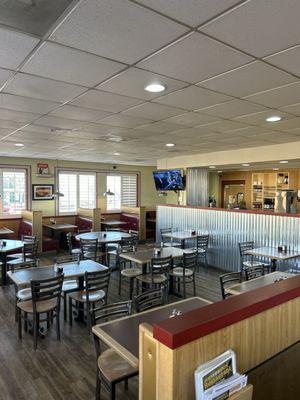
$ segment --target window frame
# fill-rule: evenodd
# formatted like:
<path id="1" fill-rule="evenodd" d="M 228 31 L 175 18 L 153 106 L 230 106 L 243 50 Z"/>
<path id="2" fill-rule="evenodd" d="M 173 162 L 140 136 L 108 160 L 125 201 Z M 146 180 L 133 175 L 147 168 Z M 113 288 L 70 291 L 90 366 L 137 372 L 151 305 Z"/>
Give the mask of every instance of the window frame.
<path id="1" fill-rule="evenodd" d="M 110 176 L 116 176 L 121 178 L 121 205 L 120 203 L 121 208 L 119 209 L 108 209 L 107 206 L 107 197 L 106 200 L 106 211 L 109 212 L 114 212 L 118 213 L 121 212 L 122 204 L 122 176 L 135 176 L 136 178 L 136 205 L 134 206 L 127 206 L 130 207 L 137 207 L 139 206 L 139 202 L 140 194 L 139 196 L 140 178 L 140 174 L 136 172 L 132 171 L 134 172 L 126 172 L 110 173 L 106 174 L 106 178 L 105 182 L 106 182 L 105 190 L 107 191 L 108 189 L 107 182 L 107 178 Z"/>

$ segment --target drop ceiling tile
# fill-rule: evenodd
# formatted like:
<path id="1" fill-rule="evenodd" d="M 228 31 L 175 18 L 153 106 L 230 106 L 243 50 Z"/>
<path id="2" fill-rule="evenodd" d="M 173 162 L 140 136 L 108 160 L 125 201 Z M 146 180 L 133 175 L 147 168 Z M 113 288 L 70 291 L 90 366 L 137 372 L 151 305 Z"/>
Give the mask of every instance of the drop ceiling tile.
<path id="1" fill-rule="evenodd" d="M 242 115 L 249 114 L 265 110 L 265 107 L 255 104 L 242 100 L 235 100 L 221 104 L 216 105 L 208 108 L 202 109 L 202 112 L 209 115 L 214 115 L 221 118 L 229 119 L 237 117 Z"/>
<path id="2" fill-rule="evenodd" d="M 266 124 L 266 118 L 276 115 L 276 116 L 280 116 L 284 119 L 294 118 L 294 116 L 290 114 L 286 113 L 282 111 L 267 109 L 267 110 L 260 112 L 246 115 L 235 118 L 236 121 L 238 121 L 253 125 L 261 126 Z M 273 123 L 268 123 L 269 128 L 272 129 L 272 128 L 277 122 Z"/>
<path id="3" fill-rule="evenodd" d="M 127 70 L 114 77 L 105 83 L 98 86 L 99 89 L 106 91 L 138 98 L 146 100 L 150 100 L 161 95 L 174 91 L 187 86 L 187 84 L 183 82 L 157 74 L 151 72 L 136 68 L 131 68 Z M 151 93 L 144 90 L 145 87 L 152 83 L 158 83 L 163 84 L 166 88 L 165 92 L 159 93 Z"/>
<path id="4" fill-rule="evenodd" d="M 38 114 L 17 111 L 0 108 L 0 119 L 5 120 L 10 120 L 15 122 L 26 123 L 27 123 L 31 122 L 40 117 L 40 115 Z"/>
<path id="5" fill-rule="evenodd" d="M 12 76 L 13 72 L 13 71 L 6 69 L 4 69 L 0 68 L 0 87 L 5 83 L 10 76 Z"/>
<path id="6" fill-rule="evenodd" d="M 114 129 L 115 128 L 107 125 L 92 123 L 90 123 L 83 126 L 82 129 L 83 132 L 87 132 L 92 133 L 98 135 L 98 136 L 103 134 L 104 135 L 109 133 L 113 131 Z"/>
<path id="7" fill-rule="evenodd" d="M 248 126 L 244 123 L 237 121 L 224 120 L 222 121 L 216 122 L 209 125 L 203 126 L 203 128 L 207 127 L 208 128 L 215 132 L 225 132 L 230 131 L 241 128 L 246 127 Z"/>
<path id="8" fill-rule="evenodd" d="M 296 103 L 298 104 L 294 104 L 284 107 L 280 108 L 280 111 L 283 112 L 289 113 L 298 116 L 300 116 L 300 103 Z"/>
<path id="9" fill-rule="evenodd" d="M 182 114 L 182 110 L 177 108 L 159 104 L 151 103 L 148 102 L 129 109 L 122 113 L 126 115 L 131 115 L 131 116 L 144 118 L 156 121 L 170 117 L 175 115 Z"/>
<path id="10" fill-rule="evenodd" d="M 294 129 L 300 128 L 300 117 L 296 117 L 296 118 L 289 119 L 280 121 L 275 123 L 272 123 L 272 129 L 275 131 L 280 131 L 284 132 L 293 130 Z M 270 125 L 270 123 L 265 123 L 265 125 L 266 127 Z"/>
<path id="11" fill-rule="evenodd" d="M 195 83 L 227 71 L 239 66 L 244 65 L 254 59 L 226 46 L 212 39 L 198 33 L 192 33 L 177 41 L 171 45 L 165 48 L 138 64 L 141 67 L 154 72 L 162 74 L 191 83 Z"/>
<path id="12" fill-rule="evenodd" d="M 26 97 L 20 96 L 4 93 L 0 93 L 0 107 L 12 110 L 27 112 L 42 114 L 47 113 L 54 109 L 60 105 L 60 103 L 35 99 Z"/>
<path id="13" fill-rule="evenodd" d="M 102 119 L 98 121 L 99 123 L 103 124 L 117 127 L 130 128 L 134 128 L 151 122 L 151 120 L 145 119 L 144 118 L 132 117 L 128 115 L 125 115 L 121 113 L 122 114 L 115 114 Z"/>
<path id="14" fill-rule="evenodd" d="M 195 27 L 217 15 L 223 12 L 241 1 L 236 0 L 215 0 L 185 0 L 183 5 L 182 0 L 138 0 L 138 2 L 153 9 L 189 25 Z"/>
<path id="15" fill-rule="evenodd" d="M 159 133 L 163 134 L 168 132 L 172 132 L 173 131 L 178 130 L 178 125 L 170 123 L 171 122 L 162 121 L 158 121 L 160 122 L 156 122 L 152 123 L 142 126 L 139 127 L 139 130 L 143 130 L 149 132 L 155 133 Z"/>
<path id="16" fill-rule="evenodd" d="M 49 114 L 49 115 L 63 118 L 72 119 L 80 121 L 88 121 L 86 122 L 92 121 L 90 122 L 95 121 L 108 115 L 110 115 L 110 113 L 105 111 L 96 110 L 79 107 L 70 105 L 65 105 L 59 108 L 58 108 Z"/>
<path id="17" fill-rule="evenodd" d="M 4 128 L 0 128 L 0 138 L 2 138 L 10 134 L 13 130 L 14 129 Z M 1 143 L 0 146 L 1 148 Z"/>
<path id="18" fill-rule="evenodd" d="M 246 97 L 246 99 L 252 102 L 256 103 L 270 107 L 277 108 L 293 104 L 299 102 L 300 94 L 300 82 L 290 84 L 274 89 L 273 89 Z"/>
<path id="19" fill-rule="evenodd" d="M 172 41 L 187 31 L 186 28 L 155 13 L 145 8 L 125 0 L 101 0 L 86 0 L 77 7 L 73 11 L 50 37 L 51 40 L 109 58 L 131 64 L 135 62 Z"/>
<path id="20" fill-rule="evenodd" d="M 0 67 L 8 68 L 13 69 L 17 68 L 19 65 L 33 49 L 38 43 L 40 40 L 31 36 L 14 31 L 3 28 L 0 28 Z"/>
<path id="21" fill-rule="evenodd" d="M 10 82 L 5 88 L 5 92 L 18 95 L 47 100 L 61 102 L 65 102 L 84 92 L 86 89 L 83 87 L 78 86 L 60 82 L 44 78 L 34 76 L 22 73 L 18 73 Z"/>
<path id="22" fill-rule="evenodd" d="M 232 99 L 232 97 L 214 92 L 194 86 L 189 86 L 189 87 L 181 89 L 177 91 L 158 98 L 153 100 L 153 101 L 158 103 L 183 108 L 181 109 L 192 110 L 201 109 L 212 105 L 228 101 Z"/>
<path id="23" fill-rule="evenodd" d="M 265 58 L 265 60 L 276 66 L 281 68 L 298 76 L 300 76 L 300 45 L 298 45 L 270 56 Z"/>
<path id="24" fill-rule="evenodd" d="M 252 94 L 270 89 L 290 83 L 294 82 L 298 79 L 287 73 L 283 72 L 260 61 L 256 61 L 210 79 L 199 83 L 199 86 L 237 97 L 243 97 Z"/>
<path id="25" fill-rule="evenodd" d="M 275 0 L 269 1 L 253 0 L 244 3 L 227 13 L 212 21 L 200 30 L 220 40 L 244 51 L 259 57 L 263 57 L 295 45 L 299 43 L 300 29 L 299 19 L 300 9 L 300 2 L 293 0 Z"/>
<path id="26" fill-rule="evenodd" d="M 203 114 L 199 112 L 188 112 L 183 114 L 166 119 L 165 122 L 168 122 L 189 127 L 199 126 L 208 124 L 214 122 L 218 121 L 221 119 L 219 117 Z"/>
<path id="27" fill-rule="evenodd" d="M 41 134 L 47 134 L 56 135 L 57 133 L 57 132 L 50 130 L 52 129 L 48 126 L 42 126 L 37 123 L 39 122 L 36 122 L 36 123 L 28 125 L 22 128 L 21 132 L 31 132 Z"/>
<path id="28" fill-rule="evenodd" d="M 107 111 L 116 113 L 142 103 L 143 101 L 141 100 L 112 93 L 110 93 L 98 90 L 90 90 L 72 102 L 72 104 L 84 107 L 89 108 Z"/>
<path id="29" fill-rule="evenodd" d="M 81 85 L 91 87 L 96 85 L 123 69 L 125 65 L 96 56 L 88 53 L 73 49 L 53 43 L 46 42 L 23 67 L 22 71 L 32 74 L 67 82 Z"/>
<path id="30" fill-rule="evenodd" d="M 44 126 L 52 128 L 58 128 L 64 130 L 80 129 L 82 126 L 82 122 L 80 121 L 73 120 L 54 116 L 46 115 L 37 120 L 36 123 L 38 125 Z"/>
<path id="31" fill-rule="evenodd" d="M 17 129 L 25 125 L 25 123 L 23 122 L 11 121 L 13 120 L 0 119 L 0 128 L 10 128 Z"/>

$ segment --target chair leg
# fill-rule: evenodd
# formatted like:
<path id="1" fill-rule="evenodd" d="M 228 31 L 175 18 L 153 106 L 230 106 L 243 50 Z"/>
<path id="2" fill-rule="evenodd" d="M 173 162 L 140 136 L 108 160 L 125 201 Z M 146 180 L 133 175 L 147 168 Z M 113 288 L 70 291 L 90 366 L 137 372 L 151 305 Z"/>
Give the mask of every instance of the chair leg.
<path id="1" fill-rule="evenodd" d="M 51 329 L 50 328 L 50 318 L 51 312 L 48 312 L 47 315 L 47 330 Z"/>
<path id="2" fill-rule="evenodd" d="M 56 328 L 57 340 L 60 341 L 60 315 L 59 310 L 56 310 Z"/>
<path id="3" fill-rule="evenodd" d="M 17 308 L 18 300 L 16 296 L 15 301 L 15 322 L 19 321 L 18 320 L 18 306 Z"/>
<path id="4" fill-rule="evenodd" d="M 69 297 L 69 322 L 71 327 L 72 325 L 72 319 L 73 321 L 72 314 L 72 299 L 73 298 Z"/>
<path id="5" fill-rule="evenodd" d="M 183 281 L 183 297 L 185 300 L 186 296 L 186 280 L 184 276 Z"/>
<path id="6" fill-rule="evenodd" d="M 118 292 L 120 296 L 121 294 L 121 286 L 122 280 L 121 269 L 119 269 L 119 283 Z"/>
<path id="7" fill-rule="evenodd" d="M 65 291 L 63 294 L 63 298 L 64 314 L 64 321 L 68 320 L 67 319 L 67 294 Z"/>
<path id="8" fill-rule="evenodd" d="M 193 279 L 193 293 L 195 297 L 196 295 L 196 289 L 195 278 L 195 274 L 194 272 Z"/>
<path id="9" fill-rule="evenodd" d="M 33 341 L 34 346 L 34 350 L 38 349 L 37 348 L 37 339 L 38 327 L 39 325 L 37 320 L 37 316 L 35 313 L 33 316 L 33 335 L 34 343 Z"/>
<path id="10" fill-rule="evenodd" d="M 28 314 L 24 312 L 24 330 L 27 334 L 28 328 Z"/>
<path id="11" fill-rule="evenodd" d="M 18 311 L 17 319 L 18 317 L 18 335 L 19 339 L 22 339 L 22 314 L 21 309 L 18 308 L 17 312 Z"/>
<path id="12" fill-rule="evenodd" d="M 124 384 L 124 390 L 127 391 L 128 391 L 128 379 L 125 379 Z"/>
<path id="13" fill-rule="evenodd" d="M 98 367 L 97 366 L 96 379 L 96 387 L 95 398 L 96 400 L 100 400 L 101 388 L 101 381 L 99 375 Z"/>
<path id="14" fill-rule="evenodd" d="M 111 385 L 111 400 L 115 400 L 116 388 L 115 384 L 113 382 Z"/>
<path id="15" fill-rule="evenodd" d="M 130 278 L 129 285 L 129 298 L 131 301 L 133 294 L 133 290 L 134 278 Z"/>

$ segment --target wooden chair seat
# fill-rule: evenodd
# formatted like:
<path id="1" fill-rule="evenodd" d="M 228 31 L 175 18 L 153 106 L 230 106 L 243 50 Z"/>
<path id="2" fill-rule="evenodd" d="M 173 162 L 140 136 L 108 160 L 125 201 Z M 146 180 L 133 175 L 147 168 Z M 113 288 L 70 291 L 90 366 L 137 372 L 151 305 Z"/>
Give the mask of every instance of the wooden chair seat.
<path id="1" fill-rule="evenodd" d="M 165 275 L 161 274 L 154 275 L 152 276 L 149 274 L 142 274 L 144 275 L 139 275 L 136 277 L 139 281 L 150 284 L 152 283 L 157 284 L 163 283 L 167 281 L 167 277 Z"/>
<path id="2" fill-rule="evenodd" d="M 263 262 L 255 261 L 247 260 L 249 261 L 244 261 L 243 264 L 244 267 L 247 268 L 252 267 L 256 267 L 263 266 L 264 264 Z"/>
<path id="3" fill-rule="evenodd" d="M 114 351 L 112 349 L 108 349 L 101 354 L 98 359 L 98 368 L 108 381 L 113 382 L 122 380 L 127 378 L 132 375 L 136 375 L 139 369 L 132 366 L 124 359 Z"/>
<path id="4" fill-rule="evenodd" d="M 87 300 L 86 291 L 84 290 L 80 290 L 82 291 L 77 291 L 69 294 L 69 297 L 78 302 L 85 303 Z M 89 301 L 93 303 L 101 300 L 105 298 L 106 294 L 104 290 L 100 290 L 98 291 L 90 292 L 89 295 Z"/>
<path id="5" fill-rule="evenodd" d="M 121 270 L 121 275 L 122 275 L 128 278 L 133 278 L 138 276 L 141 275 L 142 271 L 138 268 L 128 268 Z"/>
<path id="6" fill-rule="evenodd" d="M 24 264 L 25 265 L 30 263 L 34 263 L 36 261 L 30 258 L 26 258 L 25 262 L 23 258 L 22 256 L 22 258 L 18 258 L 8 261 L 7 264 L 8 266 L 12 266 L 15 267 L 20 266 Z"/>
<path id="7" fill-rule="evenodd" d="M 170 275 L 183 277 L 184 273 L 184 268 L 182 267 L 176 267 L 169 271 Z M 195 272 L 187 268 L 185 268 L 185 276 L 189 277 L 193 275 L 194 273 Z"/>
<path id="8" fill-rule="evenodd" d="M 51 299 L 49 300 L 41 301 L 37 302 L 37 312 L 40 313 L 44 313 L 52 311 L 57 305 L 57 300 L 55 299 Z M 17 303 L 17 307 L 23 311 L 27 313 L 33 313 L 33 304 L 32 300 L 26 300 L 28 301 L 24 301 Z"/>
<path id="9" fill-rule="evenodd" d="M 16 298 L 17 296 L 18 301 L 23 301 L 30 300 L 32 297 L 31 287 L 30 288 L 26 288 L 20 289 L 16 294 Z"/>
<path id="10" fill-rule="evenodd" d="M 165 247 L 180 247 L 180 243 L 176 242 L 164 242 L 163 245 Z"/>
<path id="11" fill-rule="evenodd" d="M 81 253 L 81 249 L 79 248 L 75 248 L 71 250 L 71 254 L 74 255 L 80 255 Z"/>
<path id="12" fill-rule="evenodd" d="M 8 254 L 7 257 L 8 260 L 19 258 L 22 258 L 23 257 L 23 253 L 16 253 L 12 254 Z"/>
<path id="13" fill-rule="evenodd" d="M 84 258 L 87 259 L 94 259 L 95 257 L 95 253 L 93 252 L 84 252 L 83 255 Z M 97 258 L 99 258 L 105 255 L 105 253 L 101 252 L 97 252 Z"/>
<path id="14" fill-rule="evenodd" d="M 78 288 L 78 284 L 77 280 L 67 280 L 63 282 L 62 290 L 63 292 L 77 289 Z"/>

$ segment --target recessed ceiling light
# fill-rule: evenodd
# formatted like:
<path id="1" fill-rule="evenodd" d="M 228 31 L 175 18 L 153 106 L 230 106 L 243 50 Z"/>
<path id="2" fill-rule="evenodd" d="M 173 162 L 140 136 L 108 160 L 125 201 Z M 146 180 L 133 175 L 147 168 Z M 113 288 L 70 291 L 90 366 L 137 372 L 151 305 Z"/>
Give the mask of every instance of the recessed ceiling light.
<path id="1" fill-rule="evenodd" d="M 114 154 L 113 152 L 113 155 L 118 156 L 121 154 L 119 152 L 115 152 Z"/>
<path id="2" fill-rule="evenodd" d="M 286 160 L 282 160 L 278 162 L 282 164 L 286 164 L 289 162 Z"/>
<path id="3" fill-rule="evenodd" d="M 169 147 L 173 147 L 176 145 L 173 143 L 168 143 L 164 146 Z"/>
<path id="4" fill-rule="evenodd" d="M 154 93 L 158 93 L 164 91 L 166 88 L 167 87 L 159 83 L 153 83 L 148 85 L 143 89 L 146 91 Z"/>
<path id="5" fill-rule="evenodd" d="M 267 118 L 266 119 L 267 122 L 277 122 L 283 119 L 281 118 L 283 117 L 276 115 L 272 116 L 271 116 Z"/>
<path id="6" fill-rule="evenodd" d="M 20 147 L 24 147 L 24 144 L 20 143 L 15 143 L 15 146 Z"/>
<path id="7" fill-rule="evenodd" d="M 279 170 L 279 168 L 275 167 L 273 168 L 271 168 L 275 171 Z"/>
<path id="8" fill-rule="evenodd" d="M 248 163 L 243 163 L 242 166 L 247 167 L 251 165 Z"/>
<path id="9" fill-rule="evenodd" d="M 224 172 L 221 170 L 216 171 L 219 173 L 220 173 Z"/>
<path id="10" fill-rule="evenodd" d="M 210 169 L 215 169 L 217 167 L 215 166 L 209 166 Z"/>

